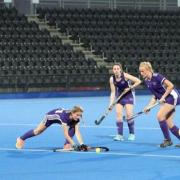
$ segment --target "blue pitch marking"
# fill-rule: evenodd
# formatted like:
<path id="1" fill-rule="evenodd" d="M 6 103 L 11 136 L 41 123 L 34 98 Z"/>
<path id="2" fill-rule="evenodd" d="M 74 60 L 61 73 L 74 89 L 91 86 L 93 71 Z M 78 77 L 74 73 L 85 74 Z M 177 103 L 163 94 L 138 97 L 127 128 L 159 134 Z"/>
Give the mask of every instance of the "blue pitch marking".
<path id="1" fill-rule="evenodd" d="M 91 179 L 101 180 L 138 179 L 165 179 L 167 180 L 180 178 L 179 164 L 180 150 L 174 147 L 170 147 L 165 149 L 161 149 L 157 146 L 162 140 L 162 135 L 155 116 L 158 108 L 153 109 L 149 115 L 145 115 L 139 116 L 136 120 L 136 141 L 132 142 L 125 141 L 123 142 L 114 142 L 111 137 L 116 133 L 115 126 L 115 113 L 114 111 L 104 120 L 100 126 L 94 126 L 94 120 L 102 115 L 102 114 L 107 107 L 109 102 L 109 97 L 84 97 L 82 98 L 63 98 L 41 99 L 0 100 L 0 112 L 1 116 L 0 127 L 0 140 L 1 144 L 0 149 L 0 179 L 5 180 L 38 179 L 69 180 L 80 179 L 93 180 Z M 81 129 L 86 143 L 92 145 L 100 145 L 109 147 L 111 151 L 107 153 L 63 153 L 41 152 L 8 151 L 8 148 L 13 149 L 17 137 L 26 131 L 35 127 L 41 120 L 44 114 L 48 111 L 59 106 L 69 108 L 77 104 L 83 105 L 85 112 L 83 118 L 87 127 L 82 127 Z M 26 141 L 26 148 L 33 148 L 46 149 L 63 145 L 64 140 L 62 136 L 62 130 L 57 126 L 53 126 L 41 135 Z M 150 96 L 137 96 L 135 112 L 140 111 L 149 100 Z M 175 122 L 179 127 L 178 115 L 180 111 L 179 106 L 176 111 Z M 128 130 L 125 123 L 124 133 L 126 140 L 128 135 Z M 174 143 L 180 142 L 172 136 Z"/>

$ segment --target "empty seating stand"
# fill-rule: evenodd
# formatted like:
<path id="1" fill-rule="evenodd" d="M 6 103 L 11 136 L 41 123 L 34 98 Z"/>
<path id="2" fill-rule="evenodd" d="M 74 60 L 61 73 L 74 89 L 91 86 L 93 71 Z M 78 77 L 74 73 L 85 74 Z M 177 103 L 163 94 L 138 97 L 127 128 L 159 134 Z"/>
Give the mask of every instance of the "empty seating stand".
<path id="1" fill-rule="evenodd" d="M 0 85 L 1 88 L 21 88 L 26 91 L 30 88 L 52 88 L 56 89 L 61 88 L 68 88 L 76 86 L 102 86 L 106 83 L 106 79 L 102 82 L 101 76 L 107 75 L 108 72 L 106 68 L 101 68 L 97 67 L 96 62 L 92 59 L 87 59 L 84 54 L 80 51 L 78 52 L 74 52 L 73 47 L 68 44 L 62 44 L 60 37 L 51 37 L 49 32 L 46 30 L 40 30 L 38 26 L 35 22 L 28 22 L 26 17 L 23 15 L 18 15 L 16 9 L 12 8 L 2 8 L 0 11 L 0 76 L 1 80 Z M 99 78 L 101 82 L 94 83 L 90 76 L 95 72 L 97 79 Z M 88 71 L 93 72 L 87 75 L 85 72 Z M 83 82 L 82 78 L 86 78 L 86 83 Z M 103 74 L 100 71 L 100 69 L 104 69 Z"/>
<path id="2" fill-rule="evenodd" d="M 175 74 L 179 73 L 178 65 L 180 61 L 180 11 L 140 10 L 129 10 L 117 9 L 113 10 L 107 9 L 44 9 L 38 8 L 39 18 L 49 20 L 49 24 L 58 27 L 62 33 L 70 35 L 73 40 L 82 42 L 84 47 L 93 50 L 95 54 L 105 57 L 107 63 L 117 62 L 121 62 L 125 68 L 129 72 L 137 75 L 139 62 L 145 59 L 149 59 L 155 66 L 153 67 L 162 73 L 176 73 Z M 173 62 L 174 72 L 171 71 L 172 67 L 166 65 L 166 61 Z M 137 68 L 137 72 L 133 70 Z M 178 84 L 178 80 L 174 81 Z M 171 80 L 173 74 L 170 77 Z"/>

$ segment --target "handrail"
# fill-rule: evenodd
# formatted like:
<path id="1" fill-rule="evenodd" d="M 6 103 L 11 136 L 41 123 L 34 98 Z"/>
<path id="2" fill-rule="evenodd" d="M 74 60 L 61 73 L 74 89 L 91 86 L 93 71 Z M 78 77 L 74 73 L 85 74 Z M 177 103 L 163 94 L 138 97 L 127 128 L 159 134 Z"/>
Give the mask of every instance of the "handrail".
<path id="1" fill-rule="evenodd" d="M 154 8 L 164 10 L 170 8 L 170 9 L 175 8 L 177 8 L 177 3 L 175 2 L 168 3 L 170 2 L 163 3 L 165 2 L 163 1 L 157 1 L 157 2 L 146 0 L 141 1 L 133 0 L 135 1 L 129 0 L 131 1 L 125 0 L 75 0 L 77 1 L 71 0 L 52 0 L 54 1 L 46 0 L 41 0 L 40 5 L 45 6 L 56 4 L 56 7 L 67 8 L 106 8 L 110 9 L 123 8 L 132 8 L 136 9 L 149 8 Z"/>

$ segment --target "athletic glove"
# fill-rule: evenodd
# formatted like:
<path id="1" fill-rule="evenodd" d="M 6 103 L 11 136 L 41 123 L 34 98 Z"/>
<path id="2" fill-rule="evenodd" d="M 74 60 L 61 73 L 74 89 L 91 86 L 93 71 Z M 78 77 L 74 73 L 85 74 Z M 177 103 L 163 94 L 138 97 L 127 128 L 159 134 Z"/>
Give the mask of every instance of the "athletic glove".
<path id="1" fill-rule="evenodd" d="M 81 146 L 75 144 L 72 146 L 75 151 L 81 151 Z"/>
<path id="2" fill-rule="evenodd" d="M 80 146 L 81 150 L 82 151 L 88 151 L 88 146 L 84 144 L 83 144 Z"/>

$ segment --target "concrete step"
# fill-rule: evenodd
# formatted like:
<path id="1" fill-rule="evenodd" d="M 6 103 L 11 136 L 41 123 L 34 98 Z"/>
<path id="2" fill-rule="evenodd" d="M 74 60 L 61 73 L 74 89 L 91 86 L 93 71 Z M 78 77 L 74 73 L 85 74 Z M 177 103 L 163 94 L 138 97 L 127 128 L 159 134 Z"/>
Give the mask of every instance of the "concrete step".
<path id="1" fill-rule="evenodd" d="M 83 47 L 83 43 L 76 43 L 72 40 L 69 38 L 72 36 L 64 34 L 59 31 L 60 30 L 55 27 L 50 27 L 47 23 L 49 22 L 44 21 L 40 21 L 37 16 L 28 16 L 28 21 L 34 21 L 38 24 L 40 29 L 47 29 L 50 33 L 51 36 L 58 36 L 61 40 L 62 38 L 62 43 L 65 44 L 71 44 L 73 47 L 74 51 L 82 51 L 85 55 L 86 58 L 92 58 L 96 61 L 98 66 L 104 66 L 104 65 L 108 67 L 108 65 L 104 60 L 107 58 L 103 58 L 100 56 L 93 54 L 94 51 L 88 50 Z"/>

